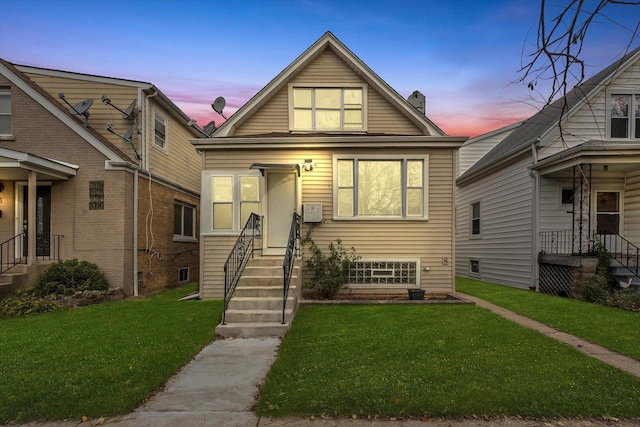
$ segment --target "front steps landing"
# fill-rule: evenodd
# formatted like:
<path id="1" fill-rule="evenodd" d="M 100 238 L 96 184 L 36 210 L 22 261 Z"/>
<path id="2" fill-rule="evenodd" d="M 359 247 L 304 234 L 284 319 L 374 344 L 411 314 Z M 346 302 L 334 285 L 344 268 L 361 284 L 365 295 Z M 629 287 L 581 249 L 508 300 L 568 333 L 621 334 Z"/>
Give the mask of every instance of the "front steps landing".
<path id="1" fill-rule="evenodd" d="M 289 289 L 285 313 L 284 325 L 282 316 L 283 292 L 283 276 L 282 257 L 271 257 L 265 256 L 251 259 L 247 265 L 243 274 L 230 301 L 225 316 L 226 324 L 219 324 L 215 330 L 216 334 L 225 337 L 240 337 L 244 338 L 259 337 L 277 337 L 284 336 L 288 330 L 298 307 L 301 292 L 299 268 L 295 263 Z"/>

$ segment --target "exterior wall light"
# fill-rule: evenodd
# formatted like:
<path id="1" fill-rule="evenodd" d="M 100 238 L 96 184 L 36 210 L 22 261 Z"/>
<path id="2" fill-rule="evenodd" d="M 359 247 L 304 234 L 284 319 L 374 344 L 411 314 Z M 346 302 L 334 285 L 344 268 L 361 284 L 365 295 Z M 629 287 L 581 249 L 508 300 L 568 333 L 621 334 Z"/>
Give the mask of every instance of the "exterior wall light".
<path id="1" fill-rule="evenodd" d="M 312 159 L 305 159 L 304 163 L 302 165 L 305 171 L 310 171 L 314 169 L 315 165 L 315 164 Z"/>

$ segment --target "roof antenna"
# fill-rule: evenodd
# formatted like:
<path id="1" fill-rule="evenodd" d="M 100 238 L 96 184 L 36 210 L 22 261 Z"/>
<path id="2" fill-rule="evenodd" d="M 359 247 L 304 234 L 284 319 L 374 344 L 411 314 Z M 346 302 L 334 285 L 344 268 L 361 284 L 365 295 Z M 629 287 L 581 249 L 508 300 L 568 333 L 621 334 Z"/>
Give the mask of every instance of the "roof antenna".
<path id="1" fill-rule="evenodd" d="M 124 142 L 129 142 L 135 153 L 138 160 L 142 160 L 142 158 L 139 154 L 133 143 L 132 138 L 133 133 L 136 128 L 135 124 L 132 125 L 127 132 L 123 135 L 120 134 L 113 129 L 111 123 L 107 123 L 105 126 L 105 130 L 120 137 Z"/>
<path id="2" fill-rule="evenodd" d="M 90 115 L 89 110 L 93 103 L 93 99 L 91 98 L 85 100 L 75 104 L 71 105 L 65 98 L 65 93 L 59 93 L 58 96 L 61 99 L 69 106 L 69 113 L 72 114 L 84 117 L 83 124 L 85 127 L 89 127 L 88 123 L 88 119 Z"/>
<path id="3" fill-rule="evenodd" d="M 221 115 L 226 121 L 227 119 L 223 113 L 223 110 L 226 104 L 225 98 L 221 97 L 217 97 L 219 98 L 216 98 L 213 104 L 211 104 L 212 107 L 214 111 Z"/>
<path id="4" fill-rule="evenodd" d="M 210 122 L 202 129 L 197 125 L 195 120 L 191 119 L 188 123 L 189 126 L 193 127 L 204 136 L 208 138 L 210 138 L 212 134 L 216 129 L 214 120 Z"/>

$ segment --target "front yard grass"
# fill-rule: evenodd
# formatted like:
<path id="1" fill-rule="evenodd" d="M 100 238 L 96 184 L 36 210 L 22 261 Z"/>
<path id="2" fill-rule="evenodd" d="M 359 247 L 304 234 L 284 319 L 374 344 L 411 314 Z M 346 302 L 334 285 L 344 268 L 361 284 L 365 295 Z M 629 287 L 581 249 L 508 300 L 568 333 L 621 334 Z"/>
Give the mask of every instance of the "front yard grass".
<path id="1" fill-rule="evenodd" d="M 456 281 L 456 289 L 461 292 L 481 298 L 557 329 L 577 336 L 640 361 L 640 313 L 564 298 L 466 278 L 458 277 Z"/>
<path id="2" fill-rule="evenodd" d="M 630 418 L 640 417 L 640 379 L 602 363 L 560 343 L 475 306 L 463 305 L 409 305 L 359 306 L 302 306 L 280 348 L 278 357 L 264 384 L 255 411 L 260 415 L 277 416 L 442 416 L 501 415 L 584 417 L 610 416 Z"/>
<path id="3" fill-rule="evenodd" d="M 105 416 L 129 413 L 212 340 L 214 335 L 213 329 L 218 322 L 222 311 L 222 301 L 178 301 L 178 299 L 197 290 L 197 285 L 188 285 L 144 299 L 119 301 L 21 318 L 0 319 L 0 424 L 19 421 L 42 420 Z"/>

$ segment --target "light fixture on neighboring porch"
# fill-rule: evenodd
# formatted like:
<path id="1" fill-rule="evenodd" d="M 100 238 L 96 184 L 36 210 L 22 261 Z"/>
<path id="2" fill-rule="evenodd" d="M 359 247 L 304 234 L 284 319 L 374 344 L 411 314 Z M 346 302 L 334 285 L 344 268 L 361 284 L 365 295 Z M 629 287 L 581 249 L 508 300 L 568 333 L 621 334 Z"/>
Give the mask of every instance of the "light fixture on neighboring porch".
<path id="1" fill-rule="evenodd" d="M 312 159 L 305 159 L 304 163 L 302 165 L 305 171 L 310 171 L 314 169 L 315 165 L 315 164 Z"/>

